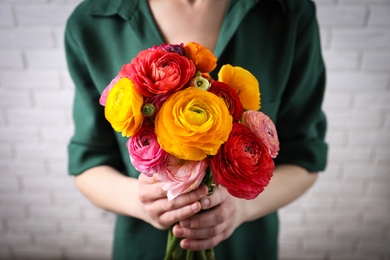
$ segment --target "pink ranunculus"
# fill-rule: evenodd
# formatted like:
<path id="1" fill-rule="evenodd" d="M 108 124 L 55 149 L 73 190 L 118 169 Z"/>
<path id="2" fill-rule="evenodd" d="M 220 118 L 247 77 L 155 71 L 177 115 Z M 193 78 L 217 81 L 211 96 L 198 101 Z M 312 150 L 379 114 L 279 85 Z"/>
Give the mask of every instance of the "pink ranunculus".
<path id="1" fill-rule="evenodd" d="M 167 193 L 168 200 L 172 200 L 178 196 L 185 193 L 189 192 L 199 187 L 205 175 L 208 164 L 206 159 L 199 161 L 193 161 L 177 159 L 175 156 L 169 155 L 164 165 L 162 165 L 159 171 L 158 176 L 159 180 L 164 183 L 162 187 Z"/>
<path id="2" fill-rule="evenodd" d="M 270 118 L 265 114 L 259 111 L 249 110 L 243 113 L 242 117 L 242 121 L 267 147 L 272 158 L 276 158 L 278 154 L 279 148 L 279 142 L 277 133 L 276 128 L 274 124 Z"/>
<path id="3" fill-rule="evenodd" d="M 196 68 L 194 63 L 186 57 L 174 52 L 169 52 L 163 49 L 148 49 L 140 52 L 130 63 L 123 66 L 119 74 L 121 76 L 130 78 L 134 83 L 138 91 L 145 97 L 151 97 L 155 95 L 168 93 L 169 92 L 176 92 L 184 87 L 196 73 Z"/>
<path id="4" fill-rule="evenodd" d="M 108 95 L 109 92 L 113 87 L 119 80 L 120 78 L 118 74 L 109 84 L 103 91 L 101 94 L 99 101 L 100 105 L 105 106 L 106 106 L 106 102 Z"/>
<path id="5" fill-rule="evenodd" d="M 153 127 L 148 125 L 143 125 L 127 142 L 127 147 L 130 155 L 130 159 L 133 165 L 137 170 L 146 175 L 150 177 L 155 173 L 157 173 L 160 167 L 165 161 L 168 155 L 160 146 L 157 141 L 157 138 Z"/>

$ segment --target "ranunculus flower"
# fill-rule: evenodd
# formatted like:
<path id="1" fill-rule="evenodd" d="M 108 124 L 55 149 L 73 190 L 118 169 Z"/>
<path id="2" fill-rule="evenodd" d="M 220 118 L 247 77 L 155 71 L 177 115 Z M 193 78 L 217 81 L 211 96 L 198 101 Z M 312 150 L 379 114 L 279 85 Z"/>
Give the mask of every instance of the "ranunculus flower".
<path id="1" fill-rule="evenodd" d="M 160 49 L 153 49 L 155 50 L 148 49 L 140 52 L 129 64 L 125 64 L 119 73 L 120 77 L 128 77 L 133 81 L 138 91 L 145 97 L 150 97 L 159 94 L 163 94 L 177 91 L 183 88 L 196 73 L 196 68 L 193 62 L 184 56 L 182 56 L 174 52 L 170 52 Z"/>
<path id="2" fill-rule="evenodd" d="M 109 91 L 112 89 L 115 84 L 119 81 L 120 77 L 118 75 L 113 79 L 112 79 L 109 85 L 105 88 L 101 94 L 99 101 L 99 104 L 103 106 L 105 106 Z"/>
<path id="3" fill-rule="evenodd" d="M 270 155 L 266 146 L 244 125 L 240 123 L 233 123 L 233 128 L 230 134 L 228 141 L 222 145 L 218 153 L 210 159 L 210 164 L 214 181 L 217 186 L 220 184 L 224 186 L 230 194 L 238 198 L 253 199 L 257 197 L 264 189 L 268 184 L 273 174 L 274 168 L 274 163 Z"/>
<path id="4" fill-rule="evenodd" d="M 243 106 L 245 110 L 260 110 L 260 90 L 258 81 L 254 75 L 244 68 L 227 64 L 222 66 L 218 74 L 218 80 L 227 84 L 237 92 Z"/>
<path id="5" fill-rule="evenodd" d="M 248 110 L 244 112 L 242 116 L 242 122 L 266 145 L 272 158 L 276 158 L 278 154 L 279 148 L 279 142 L 277 133 L 276 128 L 272 120 L 265 114 L 259 111 Z"/>
<path id="6" fill-rule="evenodd" d="M 207 160 L 195 161 L 191 161 L 178 159 L 171 155 L 169 155 L 165 163 L 161 167 L 158 176 L 159 180 L 164 183 L 162 187 L 163 190 L 168 191 L 167 196 L 168 200 L 172 200 L 179 195 L 184 194 L 198 188 L 202 181 L 205 175 L 208 165 Z"/>
<path id="7" fill-rule="evenodd" d="M 203 73 L 207 73 L 213 71 L 217 64 L 217 59 L 215 55 L 208 49 L 202 45 L 195 42 L 190 42 L 184 45 L 185 54 L 189 59 L 193 61 L 196 66 L 197 69 Z"/>
<path id="8" fill-rule="evenodd" d="M 218 151 L 220 145 L 226 141 L 232 128 L 232 118 L 224 101 L 217 96 L 207 91 L 194 87 L 189 87 L 185 89 L 175 93 L 164 103 L 155 120 L 155 129 L 160 145 L 164 150 L 180 159 L 191 160 L 203 160 L 208 155 L 215 155 Z"/>
<path id="9" fill-rule="evenodd" d="M 184 45 L 183 43 L 179 44 L 165 44 L 165 43 L 158 46 L 155 46 L 151 48 L 152 50 L 159 49 L 165 50 L 169 52 L 173 52 L 183 56 L 184 54 Z"/>
<path id="10" fill-rule="evenodd" d="M 229 112 L 232 116 L 233 117 L 233 121 L 236 122 L 240 119 L 243 112 L 243 107 L 238 95 L 237 94 L 234 89 L 233 89 L 228 85 L 225 83 L 217 81 L 213 81 L 210 88 L 207 90 L 212 93 L 213 93 L 218 96 L 224 100 L 229 110 Z"/>
<path id="11" fill-rule="evenodd" d="M 150 125 L 144 125 L 128 140 L 126 145 L 129 153 L 131 162 L 136 169 L 142 173 L 150 177 L 157 173 L 160 167 L 165 161 L 168 155 L 160 146 L 157 141 L 157 137 L 154 131 L 154 127 Z"/>
<path id="12" fill-rule="evenodd" d="M 105 116 L 115 131 L 121 132 L 123 136 L 129 137 L 133 135 L 142 125 L 144 117 L 142 114 L 141 110 L 143 103 L 143 97 L 136 89 L 133 83 L 130 79 L 126 78 L 120 78 L 116 84 L 112 88 L 109 92 L 107 97 L 105 109 Z"/>

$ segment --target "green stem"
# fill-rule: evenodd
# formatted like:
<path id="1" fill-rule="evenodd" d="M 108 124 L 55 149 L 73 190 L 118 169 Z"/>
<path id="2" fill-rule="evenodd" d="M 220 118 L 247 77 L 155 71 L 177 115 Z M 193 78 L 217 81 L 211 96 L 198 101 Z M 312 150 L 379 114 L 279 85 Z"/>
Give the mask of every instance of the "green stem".
<path id="1" fill-rule="evenodd" d="M 166 253 L 164 259 L 164 260 L 168 260 L 175 259 L 174 254 L 175 252 L 177 256 L 177 253 L 179 252 L 176 252 L 179 246 L 180 240 L 180 239 L 173 235 L 172 228 L 172 226 L 169 230 L 168 235 L 167 245 L 166 249 Z"/>

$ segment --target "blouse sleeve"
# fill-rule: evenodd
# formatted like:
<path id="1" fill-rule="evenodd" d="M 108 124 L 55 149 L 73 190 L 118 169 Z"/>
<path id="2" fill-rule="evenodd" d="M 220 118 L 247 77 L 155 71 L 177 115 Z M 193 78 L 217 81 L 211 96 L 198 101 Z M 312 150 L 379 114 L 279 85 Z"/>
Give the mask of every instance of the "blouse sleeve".
<path id="1" fill-rule="evenodd" d="M 75 85 L 75 91 L 73 109 L 73 117 L 75 130 L 68 146 L 69 165 L 68 163 L 69 174 L 73 175 L 77 175 L 92 167 L 100 165 L 108 165 L 122 171 L 124 167 L 120 154 L 114 132 L 104 116 L 104 108 L 99 103 L 100 94 L 95 85 L 91 77 L 88 64 L 88 60 L 85 55 L 81 41 L 82 33 L 80 30 L 81 24 L 72 22 L 72 17 L 70 17 L 65 32 L 65 49 L 68 67 L 69 72 Z"/>
<path id="2" fill-rule="evenodd" d="M 315 5 L 311 2 L 307 0 L 308 6 L 299 21 L 295 47 L 294 58 L 286 90 L 282 97 L 282 101 L 279 110 L 276 123 L 281 146 L 279 154 L 275 161 L 276 164 L 294 164 L 302 166 L 311 172 L 317 172 L 325 169 L 327 158 L 327 145 L 324 140 L 326 129 L 326 119 L 321 107 L 324 95 L 325 87 L 325 68 L 322 56 L 318 26 L 315 11 Z"/>

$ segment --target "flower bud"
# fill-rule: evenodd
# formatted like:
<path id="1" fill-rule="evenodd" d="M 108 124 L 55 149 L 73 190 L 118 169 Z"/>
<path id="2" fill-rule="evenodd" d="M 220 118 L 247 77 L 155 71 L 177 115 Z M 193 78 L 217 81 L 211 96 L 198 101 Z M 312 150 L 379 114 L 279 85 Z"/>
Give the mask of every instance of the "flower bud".
<path id="1" fill-rule="evenodd" d="M 148 117 L 153 116 L 156 111 L 156 110 L 155 106 L 151 103 L 148 103 L 144 105 L 141 110 L 142 114 L 146 117 Z"/>

